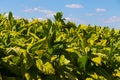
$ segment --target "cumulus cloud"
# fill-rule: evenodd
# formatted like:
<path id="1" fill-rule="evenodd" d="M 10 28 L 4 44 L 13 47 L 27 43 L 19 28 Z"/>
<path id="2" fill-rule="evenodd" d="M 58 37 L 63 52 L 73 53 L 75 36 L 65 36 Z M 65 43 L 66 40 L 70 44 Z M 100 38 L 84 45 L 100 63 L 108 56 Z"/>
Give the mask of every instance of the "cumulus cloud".
<path id="1" fill-rule="evenodd" d="M 97 7 L 96 12 L 106 12 L 106 9 L 102 8 L 98 8 Z"/>
<path id="2" fill-rule="evenodd" d="M 71 21 L 77 23 L 75 24 L 85 23 L 85 21 L 81 19 L 77 18 L 68 17 L 64 18 L 66 19 L 66 22 Z"/>
<path id="3" fill-rule="evenodd" d="M 69 4 L 65 5 L 65 7 L 70 8 L 85 8 L 80 4 Z"/>
<path id="4" fill-rule="evenodd" d="M 120 17 L 114 16 L 110 17 L 107 21 L 106 19 L 105 23 L 111 23 L 120 22 Z"/>
<path id="5" fill-rule="evenodd" d="M 45 14 L 47 17 L 53 16 L 55 13 L 55 12 L 50 10 L 44 9 L 38 8 L 40 7 L 37 7 L 33 8 L 25 9 L 24 12 L 36 12 Z"/>

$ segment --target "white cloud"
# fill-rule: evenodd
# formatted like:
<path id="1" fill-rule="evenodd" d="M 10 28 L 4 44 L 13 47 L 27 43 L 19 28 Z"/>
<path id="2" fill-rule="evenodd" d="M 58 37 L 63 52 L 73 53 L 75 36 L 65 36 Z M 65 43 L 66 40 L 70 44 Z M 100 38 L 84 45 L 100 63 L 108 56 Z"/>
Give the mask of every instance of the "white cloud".
<path id="1" fill-rule="evenodd" d="M 13 15 L 14 18 L 16 19 L 20 19 L 22 17 Z"/>
<path id="2" fill-rule="evenodd" d="M 20 19 L 22 17 L 14 15 L 12 16 L 16 19 Z M 5 16 L 8 17 L 9 13 L 6 13 Z"/>
<path id="3" fill-rule="evenodd" d="M 106 19 L 105 23 L 111 23 L 120 22 L 120 17 L 114 16 L 110 17 L 107 21 Z"/>
<path id="4" fill-rule="evenodd" d="M 97 14 L 93 13 L 88 13 L 85 15 L 90 16 L 95 16 Z"/>
<path id="5" fill-rule="evenodd" d="M 98 8 L 97 7 L 96 12 L 105 12 L 107 10 L 103 8 Z"/>
<path id="6" fill-rule="evenodd" d="M 66 17 L 65 20 L 66 18 L 66 22 L 71 21 L 71 22 L 75 22 L 76 24 L 85 23 L 85 21 L 81 19 L 77 18 Z"/>
<path id="7" fill-rule="evenodd" d="M 30 8 L 23 11 L 26 12 L 36 12 L 45 14 L 47 18 L 48 17 L 52 16 L 56 13 L 55 12 L 50 10 L 44 9 L 38 8 L 40 7 L 36 7 L 34 8 Z"/>
<path id="8" fill-rule="evenodd" d="M 69 4 L 65 5 L 65 7 L 70 8 L 85 8 L 80 4 Z"/>
<path id="9" fill-rule="evenodd" d="M 41 20 L 45 20 L 43 18 L 39 17 L 38 19 Z"/>
<path id="10" fill-rule="evenodd" d="M 70 21 L 72 19 L 69 17 L 64 18 L 67 20 L 65 21 Z"/>

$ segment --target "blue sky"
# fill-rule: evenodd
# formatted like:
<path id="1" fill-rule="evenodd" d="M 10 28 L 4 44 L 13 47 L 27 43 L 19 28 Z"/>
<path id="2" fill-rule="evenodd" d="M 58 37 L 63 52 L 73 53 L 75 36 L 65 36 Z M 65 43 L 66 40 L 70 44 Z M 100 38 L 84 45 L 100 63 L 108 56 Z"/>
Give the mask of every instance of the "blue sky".
<path id="1" fill-rule="evenodd" d="M 109 26 L 111 28 L 120 29 L 120 0 L 2 0 L 0 3 L 0 13 L 2 13 L 6 12 L 6 14 L 10 11 L 12 11 L 14 15 L 14 17 L 19 18 L 23 17 L 28 19 L 35 18 L 44 19 L 49 18 L 53 19 L 53 15 L 57 12 L 59 11 L 63 12 L 64 18 L 66 18 L 66 20 L 69 20 L 75 22 L 77 24 L 86 24 L 86 25 L 90 24 L 94 26 L 94 25 L 103 26 Z"/>

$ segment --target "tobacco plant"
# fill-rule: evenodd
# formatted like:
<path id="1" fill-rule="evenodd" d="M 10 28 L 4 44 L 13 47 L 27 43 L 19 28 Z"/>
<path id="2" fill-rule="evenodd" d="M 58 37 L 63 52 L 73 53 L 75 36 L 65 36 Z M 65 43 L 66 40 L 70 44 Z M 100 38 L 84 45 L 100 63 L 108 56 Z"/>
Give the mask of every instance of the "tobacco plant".
<path id="1" fill-rule="evenodd" d="M 51 19 L 42 20 L 34 19 L 31 21 L 28 20 L 23 18 L 17 19 L 13 18 L 12 12 L 9 12 L 8 16 L 5 16 L 5 14 L 0 14 L 0 80 L 119 80 L 120 78 L 120 30 L 111 29 L 108 27 L 94 26 L 81 24 L 77 26 L 76 24 L 70 21 L 66 22 L 64 17 L 63 19 L 62 15 L 63 16 L 62 12 L 59 12 L 54 15 L 54 21 L 50 20 Z"/>

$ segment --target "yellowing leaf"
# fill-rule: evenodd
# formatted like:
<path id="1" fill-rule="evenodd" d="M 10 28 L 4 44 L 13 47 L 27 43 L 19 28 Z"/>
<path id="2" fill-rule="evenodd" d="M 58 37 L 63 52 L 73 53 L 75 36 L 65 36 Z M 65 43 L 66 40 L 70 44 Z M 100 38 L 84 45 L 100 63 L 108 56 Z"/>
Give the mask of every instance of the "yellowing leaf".
<path id="1" fill-rule="evenodd" d="M 57 57 L 57 55 L 55 55 L 51 57 L 51 62 L 53 62 Z"/>
<path id="2" fill-rule="evenodd" d="M 92 58 L 92 61 L 96 63 L 101 65 L 101 56 L 97 56 L 99 57 Z"/>
<path id="3" fill-rule="evenodd" d="M 120 71 L 117 71 L 116 76 L 120 77 Z"/>
<path id="4" fill-rule="evenodd" d="M 119 77 L 120 79 L 120 66 L 119 68 L 114 70 L 116 72 L 112 75 Z"/>
<path id="5" fill-rule="evenodd" d="M 87 78 L 84 80 L 93 80 L 93 78 Z"/>
<path id="6" fill-rule="evenodd" d="M 60 58 L 60 64 L 63 65 L 67 65 L 70 61 L 71 60 L 67 60 L 64 55 L 61 55 Z"/>
<path id="7" fill-rule="evenodd" d="M 88 47 L 86 47 L 85 50 L 86 54 L 89 50 L 90 52 L 90 48 Z"/>
<path id="8" fill-rule="evenodd" d="M 97 45 L 102 46 L 106 46 L 107 40 L 101 40 L 101 41 L 97 43 Z"/>
<path id="9" fill-rule="evenodd" d="M 89 40 L 89 43 L 92 45 L 94 45 L 94 40 Z"/>
<path id="10" fill-rule="evenodd" d="M 59 27 L 63 26 L 61 25 L 63 24 L 59 21 L 56 21 L 56 25 Z"/>
<path id="11" fill-rule="evenodd" d="M 86 25 L 82 24 L 80 26 L 81 29 L 86 30 L 87 29 Z"/>
<path id="12" fill-rule="evenodd" d="M 77 51 L 73 48 L 67 48 L 66 51 L 71 52 L 75 52 Z"/>
<path id="13" fill-rule="evenodd" d="M 106 46 L 107 40 L 103 40 L 101 41 L 102 45 L 102 46 Z"/>
<path id="14" fill-rule="evenodd" d="M 7 56 L 1 59 L 5 62 L 8 62 L 10 58 L 11 59 L 14 55 L 10 55 L 8 56 Z"/>
<path id="15" fill-rule="evenodd" d="M 98 75 L 95 73 L 91 75 L 93 78 L 98 79 Z"/>
<path id="16" fill-rule="evenodd" d="M 30 74 L 29 73 L 25 73 L 25 76 L 26 80 L 30 80 Z"/>
<path id="17" fill-rule="evenodd" d="M 120 56 L 118 55 L 114 55 L 116 61 L 119 62 L 120 62 Z"/>
<path id="18" fill-rule="evenodd" d="M 39 70 L 42 71 L 43 67 L 43 63 L 41 59 L 37 59 L 39 60 L 36 60 L 36 65 Z"/>
<path id="19" fill-rule="evenodd" d="M 60 41 L 66 39 L 66 37 L 67 35 L 63 33 L 58 33 L 56 40 L 56 41 Z"/>
<path id="20" fill-rule="evenodd" d="M 43 72 L 47 74 L 55 74 L 55 71 L 51 63 L 47 62 L 43 65 Z"/>

